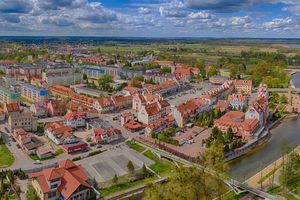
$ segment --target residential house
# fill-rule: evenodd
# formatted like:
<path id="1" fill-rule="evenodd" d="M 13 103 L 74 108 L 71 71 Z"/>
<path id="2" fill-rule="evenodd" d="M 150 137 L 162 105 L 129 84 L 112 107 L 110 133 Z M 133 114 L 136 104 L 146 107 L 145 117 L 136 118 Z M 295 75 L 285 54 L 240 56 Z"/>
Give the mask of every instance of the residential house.
<path id="1" fill-rule="evenodd" d="M 30 131 L 35 132 L 37 129 L 37 117 L 33 115 L 30 111 L 26 111 L 22 110 L 24 111 L 14 112 L 10 113 L 8 117 L 8 123 L 10 131 L 12 131 L 17 128 L 22 128 L 26 131 Z"/>
<path id="2" fill-rule="evenodd" d="M 4 104 L 9 103 L 19 103 L 20 101 L 20 94 L 17 92 L 16 92 L 13 90 L 8 89 L 2 86 L 0 86 L 0 103 Z"/>
<path id="3" fill-rule="evenodd" d="M 142 105 L 141 109 L 138 111 L 137 116 L 138 121 L 143 123 L 145 124 L 149 124 L 153 122 L 154 121 L 158 120 L 164 116 L 169 114 L 171 111 L 170 107 L 171 107 L 167 100 L 159 100 L 159 101 L 152 103 L 144 105 Z"/>
<path id="4" fill-rule="evenodd" d="M 57 144 L 72 143 L 74 143 L 78 141 L 78 140 L 73 134 L 72 127 L 68 125 L 66 126 L 61 122 L 55 122 L 51 123 L 47 123 L 45 127 L 45 135 Z"/>
<path id="5" fill-rule="evenodd" d="M 67 110 L 66 103 L 62 100 L 54 99 L 50 99 L 50 100 L 47 104 L 47 109 L 46 107 L 47 113 L 48 115 L 52 117 L 55 116 L 61 116 L 66 114 Z"/>
<path id="6" fill-rule="evenodd" d="M 80 165 L 76 165 L 73 161 L 69 160 L 59 161 L 58 167 L 44 169 L 41 171 L 29 174 L 30 182 L 33 187 L 36 191 L 36 195 L 37 194 L 41 200 L 49 200 L 53 199 L 68 200 L 73 200 L 77 199 L 88 200 L 91 198 L 92 191 L 92 185 L 89 184 L 88 177 L 84 170 L 84 168 Z"/>
<path id="7" fill-rule="evenodd" d="M 43 102 L 37 102 L 39 103 L 35 103 L 30 106 L 30 111 L 37 117 L 46 117 L 47 115 L 47 104 Z"/>
<path id="8" fill-rule="evenodd" d="M 232 108 L 236 110 L 243 110 L 247 105 L 247 96 L 246 96 L 242 94 L 238 94 L 234 93 L 234 94 L 229 95 L 227 100 L 229 101 Z"/>
<path id="9" fill-rule="evenodd" d="M 125 126 L 123 125 L 129 121 L 133 121 L 134 119 L 135 118 L 133 113 L 122 113 L 120 116 L 120 118 L 121 126 Z"/>
<path id="10" fill-rule="evenodd" d="M 42 81 L 46 83 L 44 84 L 48 86 L 59 85 L 63 85 L 67 86 L 77 84 L 81 82 L 82 80 L 82 75 L 77 69 L 68 67 L 60 68 L 51 68 L 47 69 L 43 72 L 42 73 Z"/>
<path id="11" fill-rule="evenodd" d="M 120 109 L 129 108 L 132 106 L 132 102 L 133 100 L 132 96 L 129 96 L 119 95 L 117 96 L 112 96 L 111 99 L 114 105 L 115 109 L 120 110 Z"/>
<path id="12" fill-rule="evenodd" d="M 46 144 L 44 144 L 37 138 L 31 134 L 27 132 L 22 128 L 16 128 L 12 133 L 12 135 L 18 144 L 26 154 L 30 155 L 35 154 L 41 159 L 45 158 L 52 157 L 54 152 L 53 151 L 52 147 Z"/>
<path id="13" fill-rule="evenodd" d="M 224 115 L 220 118 L 214 121 L 214 126 L 218 128 L 222 133 L 226 133 L 229 127 L 230 128 L 231 128 L 235 136 L 247 138 L 251 138 L 259 126 L 259 121 L 256 119 L 245 119 L 245 113 L 240 111 L 229 111 Z"/>
<path id="14" fill-rule="evenodd" d="M 5 113 L 2 107 L 0 107 L 0 122 L 3 122 L 5 119 Z"/>
<path id="15" fill-rule="evenodd" d="M 253 101 L 248 108 L 247 112 L 246 113 L 246 119 L 256 119 L 258 120 L 260 125 L 265 125 L 269 116 L 269 112 L 268 105 L 266 97 L 259 97 L 259 98 Z"/>
<path id="16" fill-rule="evenodd" d="M 104 98 L 100 98 L 94 101 L 93 108 L 95 108 L 98 112 L 103 113 L 107 113 L 113 111 L 115 109 L 115 105 L 113 101 L 110 97 L 102 97 Z"/>
<path id="17" fill-rule="evenodd" d="M 85 112 L 69 112 L 71 113 L 67 113 L 64 117 L 64 121 L 63 121 L 65 126 L 70 126 L 74 129 L 80 128 L 81 127 L 85 127 L 86 125 L 86 116 L 87 116 Z"/>
<path id="18" fill-rule="evenodd" d="M 217 109 L 218 107 L 222 113 L 226 111 L 230 108 L 230 102 L 229 102 L 225 100 L 218 100 L 216 105 Z"/>
<path id="19" fill-rule="evenodd" d="M 75 94 L 71 96 L 71 102 L 74 103 L 89 107 L 90 108 L 94 108 L 94 103 L 95 105 L 96 99 L 94 98 L 88 97 L 88 96 L 77 94 Z"/>
<path id="20" fill-rule="evenodd" d="M 25 83 L 21 84 L 21 96 L 29 100 L 30 101 L 34 102 L 43 103 L 47 102 L 48 98 L 48 91 L 44 89 L 41 89 L 29 84 Z"/>
<path id="21" fill-rule="evenodd" d="M 209 82 L 216 85 L 222 85 L 225 81 L 229 80 L 229 77 L 225 76 L 215 75 L 210 77 L 209 78 Z"/>
<path id="22" fill-rule="evenodd" d="M 122 136 L 122 134 L 120 130 L 114 128 L 106 130 L 102 128 L 99 128 L 95 129 L 92 135 L 92 140 L 98 144 L 108 144 L 115 141 L 120 139 Z"/>
<path id="23" fill-rule="evenodd" d="M 192 99 L 187 101 L 187 102 L 180 104 L 174 108 L 173 113 L 176 123 L 179 127 L 183 127 L 186 124 L 191 120 L 198 116 L 201 112 L 209 111 L 211 107 L 211 105 L 205 99 L 201 98 L 196 98 Z"/>
<path id="24" fill-rule="evenodd" d="M 18 103 L 6 103 L 4 106 L 4 111 L 7 117 L 10 115 L 8 114 L 15 113 L 19 113 L 21 111 L 20 106 L 20 104 Z"/>
<path id="25" fill-rule="evenodd" d="M 256 98 L 251 102 L 246 113 L 246 119 L 256 119 L 258 120 L 260 125 L 265 125 L 269 116 L 268 99 L 268 90 L 266 85 L 264 84 L 260 84 L 260 86 L 259 86 Z"/>
<path id="26" fill-rule="evenodd" d="M 136 112 L 138 112 L 141 108 L 142 106 L 147 104 L 151 104 L 163 99 L 160 94 L 151 94 L 148 93 L 144 94 L 137 94 L 133 95 L 132 102 L 132 109 Z"/>
<path id="27" fill-rule="evenodd" d="M 234 86 L 238 93 L 242 94 L 249 95 L 252 93 L 252 81 L 250 80 L 233 80 L 232 82 Z"/>
<path id="28" fill-rule="evenodd" d="M 150 85 L 145 86 L 145 90 L 149 93 L 154 94 L 159 94 L 163 96 L 169 95 L 173 93 L 178 92 L 180 89 L 180 85 L 177 81 L 173 80 L 169 80 L 167 81 L 162 83 L 158 85 L 154 85 L 148 84 Z"/>
<path id="29" fill-rule="evenodd" d="M 74 93 L 74 91 L 70 88 L 60 85 L 54 85 L 52 86 L 51 86 L 47 88 L 49 92 L 50 92 L 52 96 L 67 97 L 67 98 L 71 97 Z"/>
<path id="30" fill-rule="evenodd" d="M 179 80 L 180 80 L 184 82 L 190 82 L 190 81 L 194 75 L 198 74 L 199 73 L 199 69 L 195 68 L 186 67 L 188 68 L 182 67 L 176 67 L 174 72 L 173 73 L 178 81 Z"/>
<path id="31" fill-rule="evenodd" d="M 157 133 L 161 131 L 169 128 L 175 125 L 176 123 L 175 118 L 170 114 L 168 115 L 162 117 L 162 118 L 155 121 L 154 121 L 146 126 L 145 130 L 145 134 L 149 136 L 151 135 L 149 135 L 151 132 L 156 133 Z"/>

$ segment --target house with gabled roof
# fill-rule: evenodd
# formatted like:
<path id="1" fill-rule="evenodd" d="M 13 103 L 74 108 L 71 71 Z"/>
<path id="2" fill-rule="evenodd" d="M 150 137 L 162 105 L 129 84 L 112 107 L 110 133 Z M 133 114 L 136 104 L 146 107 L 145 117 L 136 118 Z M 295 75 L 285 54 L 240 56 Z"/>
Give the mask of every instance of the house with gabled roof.
<path id="1" fill-rule="evenodd" d="M 57 199 L 62 200 L 76 200 L 74 199 L 88 200 L 91 198 L 91 194 L 93 187 L 88 181 L 88 177 L 81 165 L 76 165 L 73 161 L 69 160 L 64 160 L 59 162 L 57 167 L 50 168 L 44 169 L 42 171 L 29 174 L 30 182 L 33 187 L 36 191 L 38 196 L 43 200 Z"/>

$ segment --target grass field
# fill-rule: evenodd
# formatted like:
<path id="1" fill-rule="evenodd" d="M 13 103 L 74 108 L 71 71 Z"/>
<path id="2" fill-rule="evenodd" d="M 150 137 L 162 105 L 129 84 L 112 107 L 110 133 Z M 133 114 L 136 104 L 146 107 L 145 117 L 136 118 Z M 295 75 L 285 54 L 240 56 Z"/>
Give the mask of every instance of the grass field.
<path id="1" fill-rule="evenodd" d="M 149 150 L 143 154 L 143 155 L 156 162 L 150 166 L 148 167 L 151 169 L 155 172 L 160 175 L 167 175 L 171 173 L 175 166 L 169 161 L 160 159 Z"/>
<path id="2" fill-rule="evenodd" d="M 1 143 L 0 144 L 0 168 L 3 168 L 8 167 L 12 165 L 14 161 L 14 157 L 5 144 Z"/>
<path id="3" fill-rule="evenodd" d="M 127 141 L 126 144 L 132 149 L 133 149 L 138 152 L 142 152 L 146 149 L 145 148 L 141 146 L 137 143 L 131 141 Z"/>
<path id="4" fill-rule="evenodd" d="M 145 179 L 142 179 L 137 181 L 124 183 L 121 184 L 117 184 L 107 188 L 100 189 L 100 192 L 102 196 L 108 196 L 118 192 L 124 191 L 129 189 L 133 189 L 133 188 L 148 184 L 157 179 L 157 177 L 153 176 Z"/>

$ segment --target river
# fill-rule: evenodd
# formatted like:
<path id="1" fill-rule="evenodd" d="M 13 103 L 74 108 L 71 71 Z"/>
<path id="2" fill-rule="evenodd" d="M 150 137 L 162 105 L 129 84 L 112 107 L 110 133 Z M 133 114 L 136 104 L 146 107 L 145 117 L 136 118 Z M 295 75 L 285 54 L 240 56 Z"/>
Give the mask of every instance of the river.
<path id="1" fill-rule="evenodd" d="M 251 153 L 235 160 L 230 163 L 230 175 L 234 178 L 243 181 L 248 178 L 254 175 L 262 169 L 279 158 L 282 154 L 282 150 L 284 146 L 296 147 L 296 146 L 300 145 L 300 117 L 296 118 L 283 120 L 282 123 L 275 128 L 271 130 L 271 137 L 269 141 L 265 144 L 259 147 Z M 292 78 L 294 84 L 296 88 L 300 87 L 300 73 L 295 73 Z"/>
<path id="2" fill-rule="evenodd" d="M 282 154 L 282 150 L 285 146 L 294 147 L 300 145 L 300 118 L 292 119 L 286 119 L 279 125 L 275 128 L 271 130 L 271 137 L 269 141 L 265 144 L 259 147 L 251 154 L 240 158 L 234 161 L 230 165 L 230 173 L 233 178 L 243 181 L 250 177 L 254 175 L 262 169 L 279 158 Z"/>
<path id="3" fill-rule="evenodd" d="M 300 73 L 296 73 L 292 75 L 292 79 L 293 83 L 296 88 L 300 88 Z"/>

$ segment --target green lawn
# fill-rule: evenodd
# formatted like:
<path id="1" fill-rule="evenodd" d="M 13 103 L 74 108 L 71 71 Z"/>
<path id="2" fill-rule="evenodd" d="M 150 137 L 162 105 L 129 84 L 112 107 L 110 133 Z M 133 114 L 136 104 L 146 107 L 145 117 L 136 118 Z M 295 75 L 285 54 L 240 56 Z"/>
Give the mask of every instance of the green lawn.
<path id="1" fill-rule="evenodd" d="M 127 141 L 126 144 L 131 148 L 138 152 L 142 152 L 146 149 L 142 146 L 141 146 L 137 143 L 131 141 Z"/>
<path id="2" fill-rule="evenodd" d="M 14 157 L 5 144 L 4 144 L 0 142 L 0 168 L 3 168 L 8 167 L 13 164 L 14 160 Z"/>
<path id="3" fill-rule="evenodd" d="M 106 196 L 119 192 L 123 191 L 136 187 L 143 185 L 145 185 L 157 179 L 157 177 L 153 176 L 145 179 L 142 179 L 137 181 L 124 183 L 111 186 L 112 187 L 105 188 L 101 188 L 100 191 L 101 196 Z"/>
<path id="4" fill-rule="evenodd" d="M 52 159 L 56 156 L 53 156 L 45 158 L 40 159 L 36 154 L 31 154 L 30 157 L 32 160 L 43 160 L 41 161 L 46 160 Z"/>
<path id="5" fill-rule="evenodd" d="M 156 172 L 156 173 L 161 175 L 163 174 L 167 174 L 171 172 L 174 168 L 174 166 L 172 162 L 166 160 L 162 160 L 160 159 L 149 150 L 147 150 L 143 155 L 156 162 L 150 166 L 148 167 L 151 169 Z"/>

